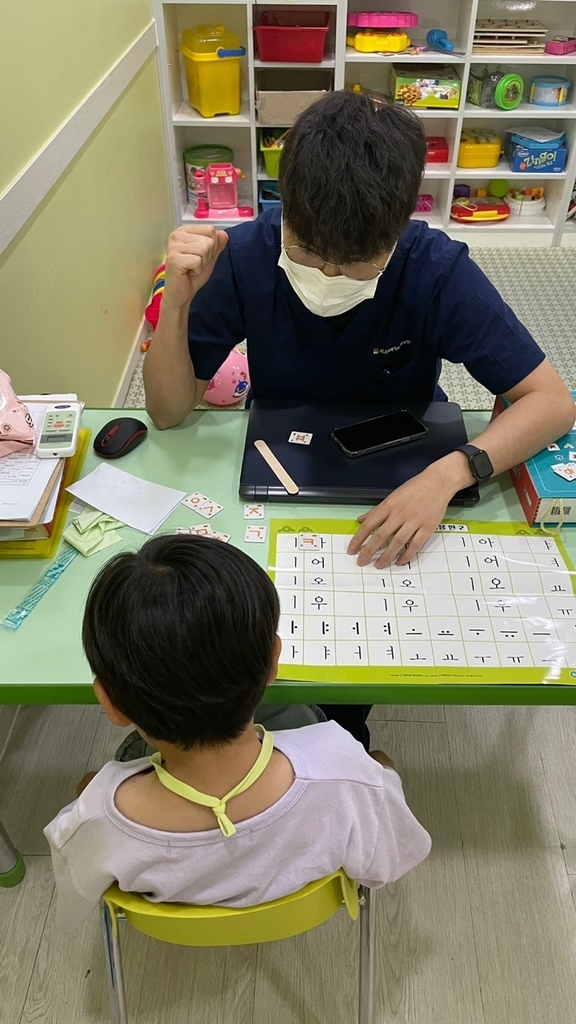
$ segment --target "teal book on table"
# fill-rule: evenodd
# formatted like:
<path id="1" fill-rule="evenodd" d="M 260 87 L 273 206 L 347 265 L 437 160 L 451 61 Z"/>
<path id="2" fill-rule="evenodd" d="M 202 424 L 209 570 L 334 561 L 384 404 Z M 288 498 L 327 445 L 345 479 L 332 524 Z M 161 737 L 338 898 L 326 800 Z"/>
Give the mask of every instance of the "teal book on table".
<path id="1" fill-rule="evenodd" d="M 576 422 L 572 429 L 556 441 L 555 445 L 551 445 L 523 463 L 513 467 L 509 472 L 527 520 L 531 526 L 543 523 L 554 524 L 560 522 L 571 524 L 576 524 Z M 559 466 L 574 467 L 574 479 L 565 479 L 552 469 Z M 500 396 L 496 398 L 492 418 L 500 414 L 510 404 Z M 576 400 L 576 392 L 572 391 L 572 397 Z M 574 453 L 574 461 L 569 457 Z"/>

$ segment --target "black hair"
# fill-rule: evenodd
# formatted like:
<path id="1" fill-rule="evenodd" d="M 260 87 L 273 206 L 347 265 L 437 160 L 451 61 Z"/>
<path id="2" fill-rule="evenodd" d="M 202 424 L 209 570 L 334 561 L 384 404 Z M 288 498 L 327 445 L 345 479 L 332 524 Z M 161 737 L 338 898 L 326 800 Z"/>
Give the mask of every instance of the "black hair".
<path id="1" fill-rule="evenodd" d="M 111 559 L 96 576 L 88 595 L 82 627 L 83 647 L 93 673 L 98 677 L 114 706 L 151 738 L 166 741 L 186 750 L 227 743 L 239 736 L 248 725 L 262 697 L 270 674 L 274 641 L 279 618 L 279 600 L 274 586 L 264 570 L 242 551 L 217 540 L 186 535 L 161 536 L 146 542 L 137 553 L 122 553 Z"/>
<path id="2" fill-rule="evenodd" d="M 415 208 L 425 166 L 426 148 L 425 134 L 419 117 L 403 107 L 390 104 L 376 106 L 369 96 L 344 90 L 330 93 L 306 109 L 298 118 L 286 138 L 280 163 L 279 180 L 284 220 L 302 245 L 312 249 L 331 262 L 344 263 L 354 258 L 369 259 L 390 252 L 405 228 Z"/>

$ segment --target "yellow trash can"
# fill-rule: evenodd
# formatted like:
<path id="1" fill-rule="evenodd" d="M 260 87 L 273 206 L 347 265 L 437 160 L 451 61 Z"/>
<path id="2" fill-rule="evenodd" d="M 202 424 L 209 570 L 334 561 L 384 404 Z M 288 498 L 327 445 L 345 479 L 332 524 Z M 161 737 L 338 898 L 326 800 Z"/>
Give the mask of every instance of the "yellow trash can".
<path id="1" fill-rule="evenodd" d="M 190 106 L 196 108 L 203 117 L 213 117 L 219 114 L 237 115 L 240 111 L 241 98 L 240 85 L 240 59 L 246 52 L 237 35 L 227 31 L 223 25 L 202 24 L 193 29 L 184 30 L 180 50 L 184 57 L 188 85 Z"/>

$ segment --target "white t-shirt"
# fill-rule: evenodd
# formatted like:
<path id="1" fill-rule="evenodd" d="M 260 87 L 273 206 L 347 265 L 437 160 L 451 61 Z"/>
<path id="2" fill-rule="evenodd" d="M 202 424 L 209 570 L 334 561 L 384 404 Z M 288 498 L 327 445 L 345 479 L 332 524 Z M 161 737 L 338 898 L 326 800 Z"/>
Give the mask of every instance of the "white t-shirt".
<path id="1" fill-rule="evenodd" d="M 207 832 L 161 832 L 130 821 L 115 808 L 114 792 L 128 778 L 150 767 L 148 757 L 125 763 L 108 762 L 75 802 L 65 807 L 43 831 L 50 844 L 58 895 L 58 922 L 66 931 L 77 927 L 89 915 L 108 886 L 116 880 L 123 891 L 142 893 L 151 901 L 244 907 L 279 898 L 342 867 L 350 877 L 368 886 L 379 887 L 398 879 L 426 858 L 431 846 L 430 837 L 408 809 L 398 773 L 375 762 L 352 736 L 333 721 L 274 733 L 275 746 L 291 761 L 295 778 L 289 790 L 268 810 L 236 824 L 236 835 L 226 839 L 217 826 Z"/>

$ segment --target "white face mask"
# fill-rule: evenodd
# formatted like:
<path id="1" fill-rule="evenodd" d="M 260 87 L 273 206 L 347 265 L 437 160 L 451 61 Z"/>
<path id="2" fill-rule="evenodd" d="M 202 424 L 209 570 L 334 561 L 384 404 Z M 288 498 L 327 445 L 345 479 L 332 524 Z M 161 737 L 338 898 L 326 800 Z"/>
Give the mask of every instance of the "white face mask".
<path id="1" fill-rule="evenodd" d="M 336 316 L 351 309 L 363 301 L 374 297 L 378 285 L 379 277 L 368 281 L 357 281 L 342 275 L 327 277 L 320 269 L 303 266 L 292 262 L 283 249 L 277 263 L 285 272 L 292 287 L 304 305 L 314 314 L 324 317 Z"/>

